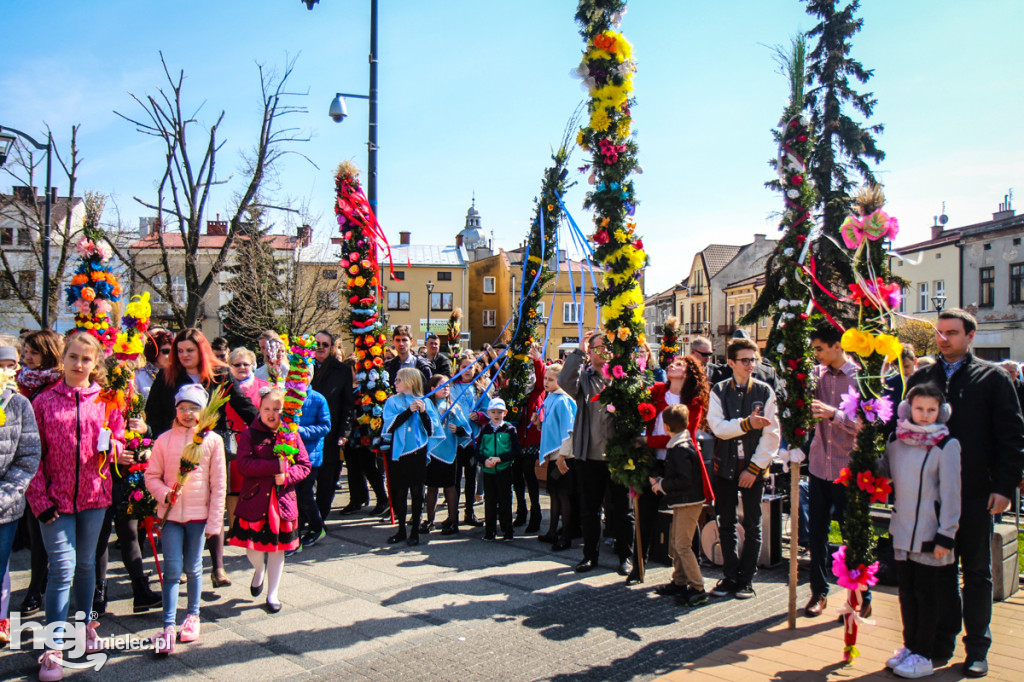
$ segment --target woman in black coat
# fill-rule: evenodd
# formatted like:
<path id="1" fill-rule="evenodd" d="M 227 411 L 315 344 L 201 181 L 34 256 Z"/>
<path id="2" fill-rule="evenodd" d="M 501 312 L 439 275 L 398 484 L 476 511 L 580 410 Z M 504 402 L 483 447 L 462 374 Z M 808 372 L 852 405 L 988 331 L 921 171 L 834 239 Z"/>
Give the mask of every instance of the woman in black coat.
<path id="1" fill-rule="evenodd" d="M 145 410 L 149 437 L 154 440 L 171 427 L 175 414 L 174 397 L 181 386 L 191 383 L 199 383 L 211 394 L 220 385 L 227 385 L 230 406 L 245 423 L 252 423 L 259 415 L 258 409 L 249 399 L 229 378 L 227 368 L 215 358 L 209 342 L 200 330 L 193 328 L 180 331 L 173 341 L 169 366 L 158 374 L 150 391 Z M 214 588 L 232 584 L 224 569 L 223 556 L 224 532 L 218 535 L 210 537 L 207 542 L 214 570 L 212 579 Z M 221 408 L 215 432 L 219 434 L 227 445 L 230 441 L 230 430 L 225 406 Z"/>

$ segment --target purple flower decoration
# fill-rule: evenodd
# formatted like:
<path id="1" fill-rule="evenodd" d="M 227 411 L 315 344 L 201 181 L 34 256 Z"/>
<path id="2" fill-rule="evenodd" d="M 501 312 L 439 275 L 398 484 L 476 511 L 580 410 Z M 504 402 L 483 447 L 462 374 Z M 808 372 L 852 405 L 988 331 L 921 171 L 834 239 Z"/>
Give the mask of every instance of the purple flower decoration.
<path id="1" fill-rule="evenodd" d="M 886 302 L 890 309 L 895 310 L 899 310 L 903 297 L 900 289 L 894 287 L 888 294 L 886 297 Z"/>
<path id="2" fill-rule="evenodd" d="M 883 423 L 889 421 L 893 414 L 893 408 L 891 400 L 887 397 L 882 397 L 876 399 L 863 402 L 861 406 L 869 421 L 879 421 Z"/>
<path id="3" fill-rule="evenodd" d="M 858 415 L 858 409 L 860 402 L 860 394 L 856 387 L 852 387 L 844 394 L 840 403 L 839 408 L 852 421 L 857 419 Z"/>

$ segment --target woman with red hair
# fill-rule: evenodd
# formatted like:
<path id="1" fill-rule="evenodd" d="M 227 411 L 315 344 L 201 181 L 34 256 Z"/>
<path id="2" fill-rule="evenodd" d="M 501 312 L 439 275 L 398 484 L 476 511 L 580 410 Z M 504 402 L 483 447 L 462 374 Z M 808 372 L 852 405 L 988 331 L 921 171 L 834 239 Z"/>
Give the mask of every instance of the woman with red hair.
<path id="1" fill-rule="evenodd" d="M 155 439 L 170 428 L 175 417 L 174 396 L 182 386 L 192 383 L 201 384 L 211 396 L 218 385 L 225 385 L 229 399 L 228 404 L 241 419 L 250 424 L 258 417 L 259 411 L 241 389 L 230 381 L 226 365 L 215 358 L 209 341 L 199 329 L 191 328 L 180 331 L 174 338 L 171 349 L 169 365 L 158 373 L 146 402 L 146 413 L 150 439 Z M 224 569 L 223 556 L 224 532 L 218 535 L 210 537 L 207 542 L 214 569 L 212 580 L 215 588 L 232 584 Z M 214 431 L 227 442 L 230 429 L 227 417 L 227 406 L 220 408 L 220 417 Z"/>
<path id="2" fill-rule="evenodd" d="M 652 477 L 659 478 L 663 473 L 667 445 L 670 439 L 664 428 L 663 412 L 669 405 L 680 404 L 686 405 L 689 411 L 688 431 L 694 447 L 700 453 L 696 432 L 705 417 L 709 402 L 710 388 L 704 370 L 691 356 L 676 356 L 667 369 L 667 381 L 655 383 L 650 390 L 651 402 L 657 410 L 657 416 L 647 423 L 647 445 L 656 451 L 657 463 Z M 659 503 L 659 496 L 648 488 L 641 493 L 638 503 L 639 511 L 638 527 L 640 531 L 645 562 L 654 536 Z M 714 498 L 710 480 L 701 458 L 701 473 L 706 500 L 709 504 Z M 628 585 L 639 581 L 638 562 L 634 556 L 634 570 L 627 578 Z"/>

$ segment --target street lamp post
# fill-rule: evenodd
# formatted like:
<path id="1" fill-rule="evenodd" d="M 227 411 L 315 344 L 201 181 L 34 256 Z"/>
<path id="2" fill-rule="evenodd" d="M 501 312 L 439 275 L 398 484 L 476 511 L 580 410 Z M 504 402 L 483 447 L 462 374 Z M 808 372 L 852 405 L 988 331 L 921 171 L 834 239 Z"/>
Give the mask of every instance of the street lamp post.
<path id="1" fill-rule="evenodd" d="M 425 341 L 430 332 L 431 320 L 432 292 L 434 288 L 434 284 L 432 281 L 428 280 L 426 284 L 426 288 L 428 293 L 427 308 L 427 320 L 426 331 L 424 337 L 424 341 Z"/>
<path id="2" fill-rule="evenodd" d="M 38 150 L 46 151 L 46 177 L 44 221 L 42 243 L 42 288 L 41 329 L 49 329 L 50 254 L 51 232 L 52 194 L 51 188 L 52 168 L 52 151 L 53 145 L 52 134 L 48 131 L 46 144 L 41 144 L 29 135 L 11 127 L 0 126 L 0 167 L 5 162 L 10 148 L 14 140 L 12 136 L 3 134 L 7 131 L 16 134 L 30 143 Z M 35 200 L 34 188 L 30 188 Z"/>
<path id="3" fill-rule="evenodd" d="M 938 315 L 943 311 L 947 298 L 945 295 L 936 295 L 931 297 L 931 300 L 936 311 Z"/>
<path id="4" fill-rule="evenodd" d="M 367 182 L 367 198 L 375 216 L 378 210 L 377 197 L 378 107 L 378 0 L 370 0 L 370 43 L 369 66 L 369 96 L 344 93 L 337 93 L 330 106 L 329 115 L 335 122 L 342 122 L 347 115 L 347 109 L 344 98 L 349 97 L 368 100 L 369 108 Z M 314 2 L 302 0 L 310 10 Z"/>

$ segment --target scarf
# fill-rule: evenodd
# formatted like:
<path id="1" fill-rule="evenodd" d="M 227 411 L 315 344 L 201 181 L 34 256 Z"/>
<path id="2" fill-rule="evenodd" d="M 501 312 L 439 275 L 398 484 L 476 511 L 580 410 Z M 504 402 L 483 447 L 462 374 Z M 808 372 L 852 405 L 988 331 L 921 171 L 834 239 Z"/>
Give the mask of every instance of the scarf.
<path id="1" fill-rule="evenodd" d="M 52 384 L 61 378 L 62 374 L 60 370 L 56 368 L 44 369 L 31 369 L 24 367 L 17 373 L 16 380 L 18 385 L 21 390 L 31 393 L 45 386 Z"/>
<path id="2" fill-rule="evenodd" d="M 903 419 L 898 422 L 896 429 L 896 437 L 900 440 L 917 447 L 928 449 L 939 444 L 950 432 L 945 424 L 937 422 L 927 426 L 920 426 L 907 419 Z"/>

